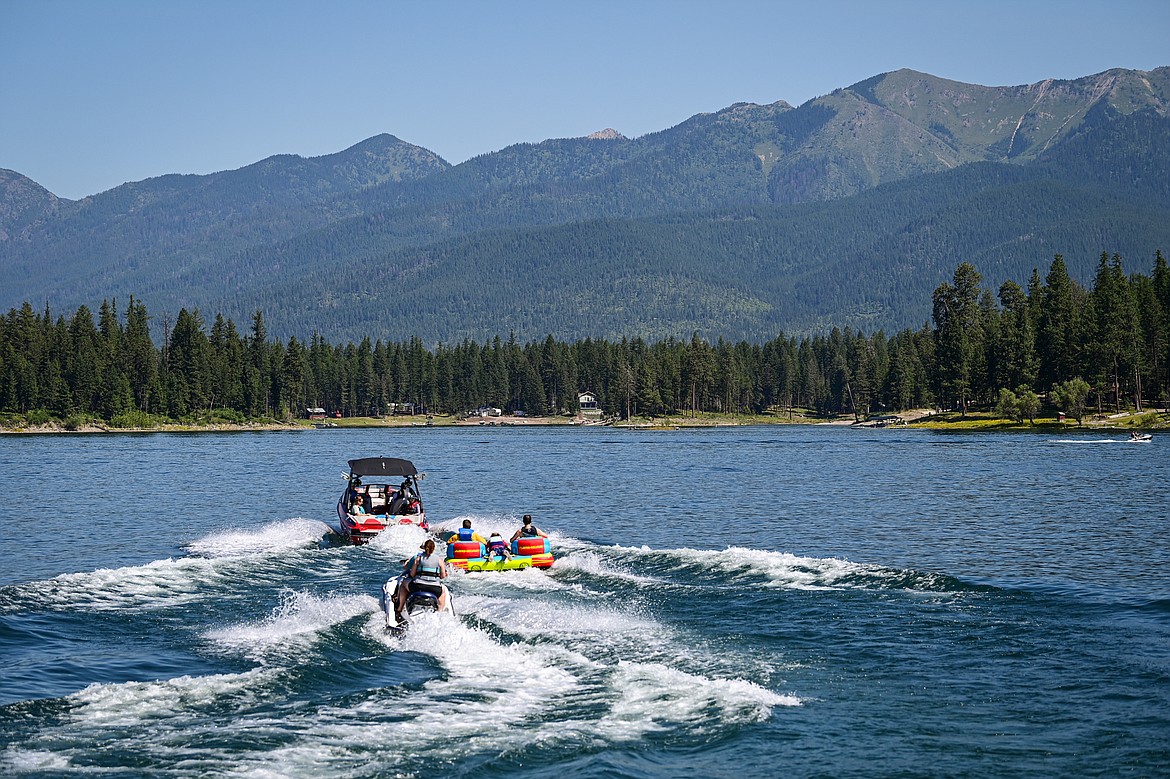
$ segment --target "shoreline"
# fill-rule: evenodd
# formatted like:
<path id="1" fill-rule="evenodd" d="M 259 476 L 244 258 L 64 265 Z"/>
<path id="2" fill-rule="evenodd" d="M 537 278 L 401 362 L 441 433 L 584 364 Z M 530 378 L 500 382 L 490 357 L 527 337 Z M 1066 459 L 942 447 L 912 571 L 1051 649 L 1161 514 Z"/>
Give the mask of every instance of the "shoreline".
<path id="1" fill-rule="evenodd" d="M 96 423 L 78 425 L 70 429 L 57 422 L 9 427 L 0 425 L 0 434 L 31 435 L 83 434 L 210 433 L 259 432 L 361 429 L 520 427 L 604 427 L 620 430 L 668 430 L 777 425 L 807 425 L 880 429 L 887 428 L 999 432 L 1027 432 L 1128 431 L 1140 428 L 1154 430 L 1170 427 L 1170 410 L 1162 409 L 1088 417 L 1079 425 L 1075 420 L 1041 417 L 1023 424 L 982 413 L 961 414 L 927 409 L 915 409 L 888 416 L 897 422 L 857 421 L 852 416 L 827 419 L 795 413 L 727 416 L 721 415 L 646 417 L 620 422 L 578 417 L 433 417 L 427 421 L 409 417 L 378 418 L 356 417 L 318 421 L 300 420 L 293 422 L 262 421 L 238 423 L 218 421 L 205 424 L 165 423 L 150 428 L 122 428 Z"/>

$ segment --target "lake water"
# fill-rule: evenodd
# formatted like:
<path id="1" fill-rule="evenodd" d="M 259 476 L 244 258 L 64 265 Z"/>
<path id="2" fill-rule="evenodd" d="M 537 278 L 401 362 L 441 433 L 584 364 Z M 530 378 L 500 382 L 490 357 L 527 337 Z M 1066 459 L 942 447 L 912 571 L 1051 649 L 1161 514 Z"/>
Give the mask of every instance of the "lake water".
<path id="1" fill-rule="evenodd" d="M 1105 434 L 970 434 L 800 426 L 664 431 L 514 428 L 318 430 L 288 433 L 0 436 L 0 774 L 13 776 L 490 777 L 897 777 L 1170 776 L 1170 434 L 1136 445 Z M 422 616 L 402 638 L 385 634 L 377 600 L 381 584 L 425 538 L 418 528 L 397 527 L 363 548 L 325 544 L 347 459 L 367 455 L 405 456 L 427 473 L 422 492 L 433 527 L 446 530 L 471 517 L 480 531 L 511 531 L 525 512 L 550 533 L 558 560 L 549 571 L 456 574 L 451 585 L 457 617 Z"/>

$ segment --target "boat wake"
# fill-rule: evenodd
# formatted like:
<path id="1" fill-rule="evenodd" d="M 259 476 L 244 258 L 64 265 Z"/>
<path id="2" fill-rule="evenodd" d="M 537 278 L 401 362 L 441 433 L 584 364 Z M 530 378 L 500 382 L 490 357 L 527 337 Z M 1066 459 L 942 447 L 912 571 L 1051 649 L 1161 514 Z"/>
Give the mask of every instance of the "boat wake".
<path id="1" fill-rule="evenodd" d="M 270 615 L 260 620 L 206 631 L 204 637 L 226 651 L 241 654 L 255 661 L 264 662 L 273 656 L 286 657 L 297 653 L 308 655 L 328 630 L 355 617 L 367 614 L 378 605 L 376 599 L 368 595 L 334 595 L 323 597 L 309 593 L 286 590 L 281 595 L 280 602 Z"/>
<path id="2" fill-rule="evenodd" d="M 324 534 L 329 531 L 329 526 L 323 522 L 302 518 L 293 518 L 246 530 L 226 530 L 211 534 L 188 544 L 185 549 L 192 555 L 213 558 L 253 556 L 257 554 L 276 554 L 317 545 Z"/>
<path id="3" fill-rule="evenodd" d="M 188 544 L 189 557 L 106 571 L 96 571 L 0 590 L 5 602 L 19 608 L 144 611 L 171 609 L 196 621 L 190 642 L 210 669 L 203 675 L 92 684 L 61 699 L 62 715 L 23 743 L 11 744 L 0 765 L 77 770 L 73 757 L 99 742 L 133 762 L 139 756 L 205 773 L 237 772 L 287 776 L 417 773 L 430 761 L 490 755 L 508 765 L 568 750 L 595 750 L 661 736 L 693 744 L 773 717 L 779 709 L 801 706 L 805 699 L 777 688 L 794 666 L 771 652 L 727 652 L 723 637 L 706 635 L 685 600 L 717 598 L 731 586 L 755 592 L 879 589 L 939 592 L 964 588 L 950 577 L 737 546 L 716 550 L 605 545 L 553 534 L 559 557 L 553 568 L 494 573 L 454 573 L 449 580 L 457 616 L 422 613 L 403 634 L 387 633 L 376 592 L 428 535 L 415 526 L 391 527 L 363 547 L 316 547 L 321 523 L 294 518 L 246 532 L 221 531 Z M 327 703 L 305 707 L 295 689 L 337 689 Z M 516 524 L 511 517 L 475 518 L 477 528 L 506 530 Z M 261 613 L 245 616 L 240 608 L 259 605 Z"/>
<path id="4" fill-rule="evenodd" d="M 613 561 L 588 562 L 585 567 L 596 567 L 632 581 L 650 584 L 662 584 L 682 573 L 692 587 L 699 583 L 709 585 L 711 580 L 729 581 L 743 586 L 805 590 L 877 589 L 939 591 L 969 590 L 971 586 L 945 574 L 898 569 L 872 564 L 858 563 L 839 558 L 815 558 L 774 551 L 733 546 L 722 550 L 703 550 L 687 548 L 653 549 L 646 547 L 612 547 L 605 554 Z M 662 572 L 656 576 L 622 573 L 622 569 Z M 570 558 L 563 560 L 571 568 Z"/>
<path id="5" fill-rule="evenodd" d="M 100 611 L 177 609 L 220 596 L 222 589 L 234 589 L 241 575 L 272 578 L 279 573 L 265 573 L 264 568 L 279 568 L 285 565 L 291 553 L 309 554 L 315 552 L 322 527 L 321 523 L 305 519 L 290 519 L 269 524 L 252 531 L 221 531 L 192 542 L 185 547 L 191 556 L 158 560 L 138 565 L 58 575 L 50 579 L 0 587 L 0 614 L 10 609 L 31 608 L 65 609 L 84 608 Z"/>
<path id="6" fill-rule="evenodd" d="M 1134 443 L 1139 444 L 1152 442 L 1152 438 L 1132 439 L 1128 438 L 1085 439 L 1057 439 L 1052 442 L 1056 444 L 1071 444 L 1084 445 L 1107 444 Z"/>

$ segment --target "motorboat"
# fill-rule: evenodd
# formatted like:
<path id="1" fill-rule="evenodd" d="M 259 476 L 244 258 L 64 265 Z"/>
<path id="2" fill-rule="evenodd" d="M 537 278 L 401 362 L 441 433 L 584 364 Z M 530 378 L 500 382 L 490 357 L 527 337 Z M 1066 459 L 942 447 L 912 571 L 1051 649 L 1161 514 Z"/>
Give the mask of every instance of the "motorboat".
<path id="1" fill-rule="evenodd" d="M 341 535 L 356 545 L 364 544 L 388 527 L 400 524 L 416 525 L 426 530 L 428 526 L 418 486 L 423 477 L 409 460 L 384 457 L 368 457 L 348 461 L 349 471 L 342 474 L 347 484 L 337 503 L 337 510 Z"/>
<path id="2" fill-rule="evenodd" d="M 458 533 L 449 533 L 446 539 L 447 543 L 446 560 L 448 564 L 469 572 L 517 570 L 527 568 L 547 568 L 553 565 L 555 560 L 549 540 L 545 537 L 520 537 L 510 543 L 508 555 L 489 552 L 488 546 L 476 540 L 459 540 Z"/>
<path id="3" fill-rule="evenodd" d="M 398 633 L 405 630 L 411 618 L 420 614 L 441 612 L 454 616 L 453 601 L 449 590 L 445 584 L 441 585 L 445 596 L 445 609 L 439 610 L 439 596 L 431 592 L 419 590 L 408 594 L 403 612 L 401 616 L 396 610 L 399 588 L 408 586 L 409 578 L 405 573 L 385 581 L 382 591 L 381 607 L 385 617 L 387 630 Z"/>
<path id="4" fill-rule="evenodd" d="M 1129 441 L 1134 442 L 1144 442 L 1152 440 L 1152 434 L 1148 433 L 1138 433 L 1137 431 L 1133 431 L 1130 436 Z"/>

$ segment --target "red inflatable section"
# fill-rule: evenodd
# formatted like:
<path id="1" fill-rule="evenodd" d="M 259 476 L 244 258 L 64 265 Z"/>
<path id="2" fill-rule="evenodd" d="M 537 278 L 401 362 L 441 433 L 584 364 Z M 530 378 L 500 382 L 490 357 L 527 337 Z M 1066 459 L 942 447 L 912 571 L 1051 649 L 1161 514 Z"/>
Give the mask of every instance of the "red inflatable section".
<path id="1" fill-rule="evenodd" d="M 474 541 L 453 541 L 448 544 L 447 559 L 460 560 L 479 558 L 484 556 L 484 548 L 481 543 Z"/>
<path id="2" fill-rule="evenodd" d="M 545 554 L 536 554 L 531 557 L 532 563 L 532 567 L 539 568 L 546 568 L 551 567 L 554 561 L 554 556 L 550 553 Z"/>
<path id="3" fill-rule="evenodd" d="M 548 553 L 548 543 L 546 539 L 541 537 L 524 537 L 516 539 L 516 553 L 520 555 L 542 555 Z"/>

